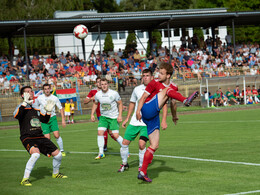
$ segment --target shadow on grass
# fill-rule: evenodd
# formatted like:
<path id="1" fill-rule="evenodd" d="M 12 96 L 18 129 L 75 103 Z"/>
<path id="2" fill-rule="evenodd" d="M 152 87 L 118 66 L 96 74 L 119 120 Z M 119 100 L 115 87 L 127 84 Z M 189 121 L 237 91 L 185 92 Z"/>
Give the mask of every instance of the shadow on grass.
<path id="1" fill-rule="evenodd" d="M 156 178 L 160 176 L 158 175 L 162 172 L 165 172 L 170 173 L 168 172 L 183 173 L 187 173 L 191 171 L 185 171 L 177 170 L 172 167 L 166 166 L 165 164 L 167 163 L 163 160 L 153 159 L 152 163 L 148 166 L 148 170 L 147 171 L 148 175 L 151 179 L 155 179 Z M 153 168 L 153 164 L 158 164 L 159 162 L 160 166 L 155 168 Z M 138 183 L 141 184 L 149 184 L 149 183 L 142 181 L 144 182 Z"/>
<path id="2" fill-rule="evenodd" d="M 47 175 L 47 177 L 52 177 L 52 167 L 38 167 L 37 169 L 33 170 L 31 176 L 33 177 L 30 179 L 33 183 L 33 181 L 44 179 Z"/>

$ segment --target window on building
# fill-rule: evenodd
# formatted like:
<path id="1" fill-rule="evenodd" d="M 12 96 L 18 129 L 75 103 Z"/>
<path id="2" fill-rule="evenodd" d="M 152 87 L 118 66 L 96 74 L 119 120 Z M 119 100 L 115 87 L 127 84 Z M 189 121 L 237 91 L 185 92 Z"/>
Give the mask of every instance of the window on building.
<path id="1" fill-rule="evenodd" d="M 172 37 L 171 33 L 172 35 L 171 30 L 170 28 L 169 33 L 168 35 L 168 29 L 164 29 L 164 37 Z"/>
<path id="2" fill-rule="evenodd" d="M 119 39 L 125 39 L 126 38 L 125 31 L 119 31 Z"/>
<path id="3" fill-rule="evenodd" d="M 139 31 L 138 29 L 137 34 L 137 36 L 140 38 L 144 38 L 144 32 L 143 31 Z"/>
<path id="4" fill-rule="evenodd" d="M 219 33 L 219 29 L 217 28 L 215 28 L 215 35 L 218 35 Z"/>
<path id="5" fill-rule="evenodd" d="M 112 37 L 113 40 L 117 40 L 118 39 L 117 36 L 117 31 L 111 31 L 110 33 Z"/>
<path id="6" fill-rule="evenodd" d="M 180 36 L 180 32 L 179 28 L 175 28 L 174 31 L 174 36 L 176 37 Z"/>
<path id="7" fill-rule="evenodd" d="M 97 37 L 98 37 L 98 33 L 94 32 L 92 32 L 92 41 L 96 41 Z"/>

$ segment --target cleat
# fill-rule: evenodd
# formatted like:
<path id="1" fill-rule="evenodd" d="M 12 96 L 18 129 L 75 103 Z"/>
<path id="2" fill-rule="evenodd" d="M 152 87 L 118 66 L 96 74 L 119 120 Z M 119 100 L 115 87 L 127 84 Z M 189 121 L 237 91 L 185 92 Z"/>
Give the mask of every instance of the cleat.
<path id="1" fill-rule="evenodd" d="M 63 151 L 61 151 L 62 156 L 65 157 L 66 155 L 67 154 Z"/>
<path id="2" fill-rule="evenodd" d="M 128 163 L 124 165 L 124 164 L 119 165 L 121 166 L 119 170 L 117 171 L 120 172 L 124 172 L 124 171 L 129 169 L 129 164 Z"/>
<path id="3" fill-rule="evenodd" d="M 73 124 L 74 124 L 74 121 L 70 122 Z"/>
<path id="4" fill-rule="evenodd" d="M 105 154 L 100 154 L 94 159 L 97 160 L 105 158 Z"/>
<path id="5" fill-rule="evenodd" d="M 141 180 L 146 181 L 144 182 L 149 182 L 149 183 L 153 181 L 148 177 L 147 173 L 145 176 L 144 174 L 141 170 L 138 175 L 138 179 Z"/>
<path id="6" fill-rule="evenodd" d="M 199 92 L 197 91 L 194 92 L 194 93 L 185 100 L 183 101 L 185 102 L 183 102 L 185 106 L 189 107 L 194 99 L 197 97 L 198 97 Z"/>
<path id="7" fill-rule="evenodd" d="M 106 145 L 105 145 L 103 150 L 105 151 L 103 152 L 107 152 L 108 150 Z"/>
<path id="8" fill-rule="evenodd" d="M 69 178 L 61 173 L 56 173 L 58 174 L 52 174 L 52 178 L 60 178 L 64 179 Z"/>
<path id="9" fill-rule="evenodd" d="M 26 186 L 32 186 L 32 185 L 29 179 L 27 178 L 23 178 L 21 182 L 21 185 Z"/>

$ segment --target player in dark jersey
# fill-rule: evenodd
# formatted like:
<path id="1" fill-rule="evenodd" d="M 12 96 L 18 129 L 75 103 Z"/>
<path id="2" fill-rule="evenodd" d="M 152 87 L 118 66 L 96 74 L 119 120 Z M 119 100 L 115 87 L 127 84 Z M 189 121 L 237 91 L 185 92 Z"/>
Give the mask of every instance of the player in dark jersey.
<path id="1" fill-rule="evenodd" d="M 84 101 L 84 104 L 88 104 L 90 102 L 95 100 L 95 95 L 100 89 L 101 91 L 101 78 L 99 77 L 97 77 L 96 82 L 96 88 L 92 89 L 87 96 Z M 104 151 L 107 151 L 108 134 L 108 131 L 112 139 L 114 139 L 116 142 L 116 137 L 115 139 L 111 131 L 109 130 L 104 132 Z M 101 117 L 100 110 L 100 104 L 98 104 L 98 106 L 96 110 L 96 114 L 99 121 L 99 119 L 100 115 Z"/>
<path id="2" fill-rule="evenodd" d="M 159 138 L 160 122 L 159 113 L 166 103 L 169 98 L 177 100 L 183 102 L 185 106 L 189 106 L 192 102 L 198 95 L 198 91 L 195 91 L 192 95 L 187 98 L 182 96 L 178 91 L 178 87 L 173 83 L 169 81 L 173 73 L 173 69 L 172 65 L 168 63 L 162 62 L 160 66 L 159 75 L 158 80 L 154 80 L 149 83 L 146 87 L 145 91 L 142 96 L 139 102 L 138 107 L 136 111 L 136 116 L 137 120 L 141 120 L 147 125 L 147 129 L 148 135 L 150 142 L 150 147 L 148 147 L 145 153 L 143 163 L 141 170 L 138 175 L 138 179 L 143 180 L 147 182 L 153 182 L 147 175 L 147 170 L 148 166 L 152 161 L 154 152 L 158 149 L 159 145 Z M 176 107 L 172 111 L 172 121 L 176 124 L 178 119 L 176 116 Z"/>
<path id="3" fill-rule="evenodd" d="M 39 109 L 32 107 L 33 99 L 33 92 L 31 86 L 26 86 L 21 89 L 20 94 L 23 99 L 23 103 L 17 106 L 16 110 L 14 112 L 14 117 L 19 120 L 20 134 L 20 139 L 25 148 L 31 156 L 26 165 L 24 176 L 21 182 L 21 185 L 26 186 L 30 186 L 32 185 L 29 179 L 32 170 L 36 162 L 39 158 L 41 153 L 47 156 L 53 156 L 53 171 L 52 178 L 68 178 L 59 172 L 59 168 L 61 164 L 62 154 L 58 149 L 48 138 L 44 137 L 41 127 L 41 122 L 46 123 L 49 121 L 51 112 L 54 106 L 55 106 L 55 102 L 51 101 L 47 102 L 46 106 L 40 111 Z"/>

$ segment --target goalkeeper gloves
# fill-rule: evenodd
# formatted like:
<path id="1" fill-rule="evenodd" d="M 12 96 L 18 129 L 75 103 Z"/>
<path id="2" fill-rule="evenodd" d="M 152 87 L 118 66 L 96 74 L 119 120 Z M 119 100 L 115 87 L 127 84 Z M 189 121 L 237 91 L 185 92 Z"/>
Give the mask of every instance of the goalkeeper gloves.
<path id="1" fill-rule="evenodd" d="M 45 106 L 44 107 L 45 111 L 46 109 L 47 114 L 51 114 L 52 111 L 56 103 L 53 101 L 52 100 L 48 100 Z"/>
<path id="2" fill-rule="evenodd" d="M 30 94 L 26 92 L 25 91 L 23 95 L 24 97 L 23 96 L 24 100 L 22 104 L 22 106 L 26 107 L 29 103 L 30 106 L 33 102 L 33 100 L 29 100 L 30 96 Z"/>

